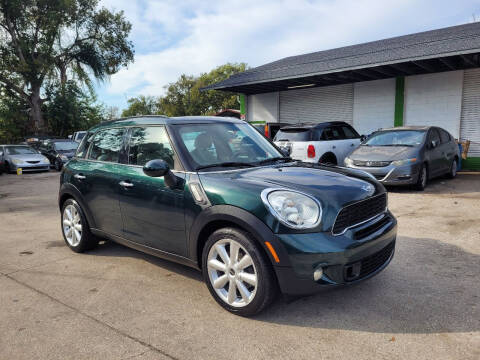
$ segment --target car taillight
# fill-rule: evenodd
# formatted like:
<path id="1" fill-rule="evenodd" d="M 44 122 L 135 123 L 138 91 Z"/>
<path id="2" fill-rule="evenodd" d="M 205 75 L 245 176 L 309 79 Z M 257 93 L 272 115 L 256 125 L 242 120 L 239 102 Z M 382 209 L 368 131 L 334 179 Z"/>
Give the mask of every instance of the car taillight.
<path id="1" fill-rule="evenodd" d="M 268 125 L 265 125 L 264 130 L 264 134 L 266 138 L 269 138 L 269 129 Z"/>
<path id="2" fill-rule="evenodd" d="M 309 158 L 314 158 L 315 156 L 315 147 L 312 145 L 308 145 L 307 152 L 308 159 Z"/>

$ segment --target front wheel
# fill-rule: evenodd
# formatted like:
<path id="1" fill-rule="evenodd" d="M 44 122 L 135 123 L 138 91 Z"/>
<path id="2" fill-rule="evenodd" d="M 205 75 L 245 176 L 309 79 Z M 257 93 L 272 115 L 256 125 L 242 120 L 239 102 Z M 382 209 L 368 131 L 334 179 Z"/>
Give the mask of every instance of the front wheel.
<path id="1" fill-rule="evenodd" d="M 54 166 L 56 171 L 61 171 L 62 169 L 63 164 L 62 164 L 61 160 L 57 158 L 55 161 L 55 162 Z"/>
<path id="2" fill-rule="evenodd" d="M 425 164 L 422 164 L 419 174 L 417 182 L 414 187 L 415 187 L 415 189 L 419 191 L 423 191 L 425 188 L 427 184 L 428 174 L 427 168 Z"/>
<path id="3" fill-rule="evenodd" d="M 251 316 L 263 311 L 273 300 L 276 293 L 276 283 L 271 266 L 261 250 L 249 234 L 235 228 L 222 228 L 211 234 L 203 250 L 202 259 L 202 266 L 204 279 L 211 294 L 222 307 L 231 312 L 243 316 Z"/>
<path id="4" fill-rule="evenodd" d="M 452 162 L 449 173 L 447 175 L 448 178 L 452 179 L 456 177 L 457 171 L 457 161 L 455 158 Z"/>
<path id="5" fill-rule="evenodd" d="M 73 199 L 67 199 L 62 207 L 61 226 L 64 239 L 67 245 L 74 251 L 80 253 L 93 248 L 98 244 L 98 240 L 91 232 L 87 221 L 83 211 L 78 203 Z"/>

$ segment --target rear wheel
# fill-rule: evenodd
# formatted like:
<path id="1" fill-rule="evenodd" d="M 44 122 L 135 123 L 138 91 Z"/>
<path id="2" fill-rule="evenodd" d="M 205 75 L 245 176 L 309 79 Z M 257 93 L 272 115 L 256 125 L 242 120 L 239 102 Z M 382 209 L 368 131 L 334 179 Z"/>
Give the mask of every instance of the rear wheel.
<path id="1" fill-rule="evenodd" d="M 456 177 L 457 171 L 457 161 L 455 158 L 452 162 L 449 173 L 447 175 L 448 178 L 452 179 Z"/>
<path id="2" fill-rule="evenodd" d="M 319 164 L 326 164 L 333 165 L 337 165 L 337 160 L 335 156 L 336 155 L 330 154 L 324 154 L 319 160 Z"/>
<path id="3" fill-rule="evenodd" d="M 415 187 L 415 189 L 419 191 L 423 191 L 425 188 L 427 184 L 428 176 L 428 170 L 426 165 L 424 164 L 422 164 L 422 166 L 420 170 L 417 182 L 414 187 Z"/>
<path id="4" fill-rule="evenodd" d="M 210 236 L 203 250 L 202 259 L 202 266 L 204 279 L 211 294 L 222 307 L 231 312 L 243 316 L 252 316 L 264 310 L 273 300 L 276 293 L 276 283 L 271 265 L 250 235 L 240 230 L 232 228 L 224 228 L 216 231 Z"/>
<path id="5" fill-rule="evenodd" d="M 98 240 L 91 232 L 87 221 L 83 211 L 78 203 L 73 199 L 67 199 L 62 207 L 61 226 L 64 239 L 67 245 L 74 251 L 80 253 L 93 248 L 98 244 Z"/>

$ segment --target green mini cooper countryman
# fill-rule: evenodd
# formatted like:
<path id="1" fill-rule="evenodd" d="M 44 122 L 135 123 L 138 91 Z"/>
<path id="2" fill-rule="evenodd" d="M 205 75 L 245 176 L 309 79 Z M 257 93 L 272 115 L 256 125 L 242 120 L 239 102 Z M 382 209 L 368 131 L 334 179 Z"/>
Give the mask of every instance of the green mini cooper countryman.
<path id="1" fill-rule="evenodd" d="M 358 282 L 376 275 L 388 265 L 394 254 L 397 227 L 395 219 L 387 208 L 387 194 L 383 186 L 367 173 L 357 170 L 293 161 L 249 124 L 241 120 L 215 117 L 190 117 L 172 118 L 154 116 L 129 118 L 103 123 L 88 131 L 72 160 L 62 169 L 59 199 L 62 232 L 68 246 L 75 252 L 82 252 L 96 246 L 102 237 L 138 250 L 175 261 L 201 270 L 210 293 L 221 306 L 234 313 L 246 316 L 255 314 L 266 308 L 278 294 L 305 295 L 327 287 Z"/>

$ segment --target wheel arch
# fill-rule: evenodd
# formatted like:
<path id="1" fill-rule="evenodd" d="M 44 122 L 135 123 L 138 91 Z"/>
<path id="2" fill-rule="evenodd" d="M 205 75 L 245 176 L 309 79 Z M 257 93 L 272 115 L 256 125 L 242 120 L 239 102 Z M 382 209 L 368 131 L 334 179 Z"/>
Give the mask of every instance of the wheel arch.
<path id="1" fill-rule="evenodd" d="M 75 200 L 79 204 L 83 211 L 88 222 L 89 228 L 94 228 L 96 227 L 94 219 L 88 206 L 83 200 L 83 198 L 79 190 L 71 184 L 63 184 L 60 191 L 58 199 L 58 203 L 60 212 L 65 201 L 71 198 Z"/>
<path id="2" fill-rule="evenodd" d="M 273 265 L 285 266 L 289 266 L 288 256 L 282 244 L 278 241 L 270 228 L 254 215 L 247 211 L 240 208 L 229 205 L 216 205 L 202 211 L 197 217 L 191 228 L 189 239 L 189 253 L 192 260 L 197 262 L 199 268 L 203 267 L 201 259 L 204 246 L 210 234 L 219 229 L 226 227 L 232 227 L 237 228 L 250 234 L 263 251 L 265 255 Z M 269 242 L 275 250 L 280 261 L 278 264 L 273 256 L 266 246 L 265 242 Z"/>
<path id="3" fill-rule="evenodd" d="M 335 164 L 339 165 L 338 164 L 338 160 L 337 157 L 333 152 L 329 151 L 326 152 L 320 156 L 319 160 L 319 164 L 320 163 L 322 159 L 327 158 L 333 158 L 335 160 Z"/>

